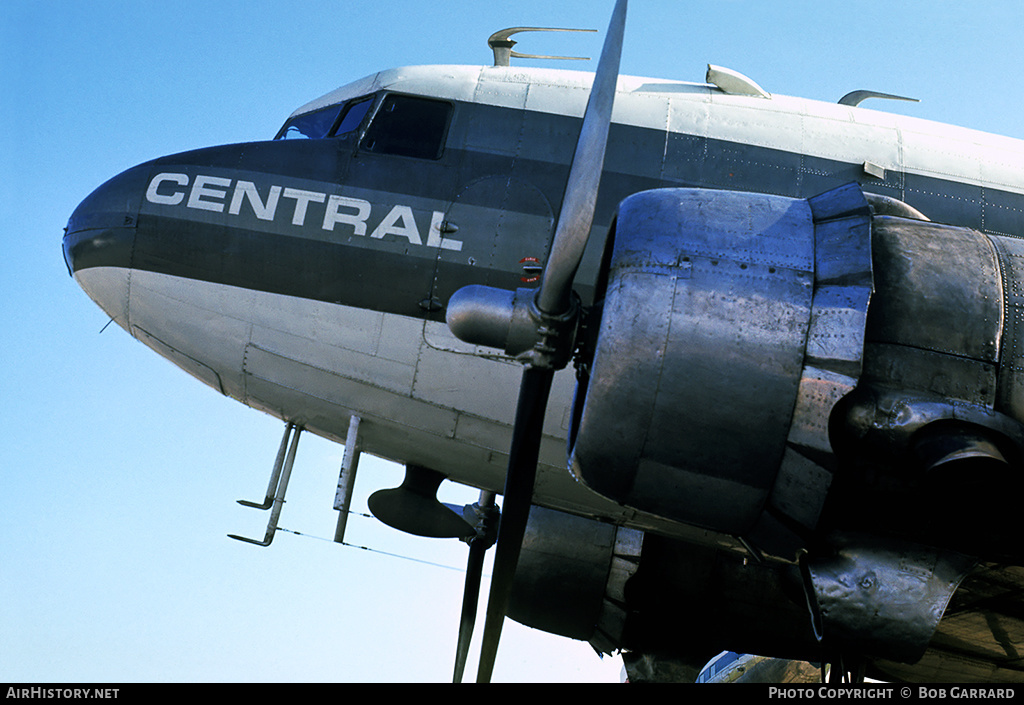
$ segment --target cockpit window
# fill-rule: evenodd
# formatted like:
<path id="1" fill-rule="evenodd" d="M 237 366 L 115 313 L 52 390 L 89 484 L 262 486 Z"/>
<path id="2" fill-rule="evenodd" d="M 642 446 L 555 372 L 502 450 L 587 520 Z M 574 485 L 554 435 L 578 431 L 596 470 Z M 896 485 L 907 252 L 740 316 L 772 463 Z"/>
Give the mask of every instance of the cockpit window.
<path id="1" fill-rule="evenodd" d="M 349 103 L 343 111 L 337 128 L 334 133 L 334 136 L 343 136 L 357 130 L 373 103 L 372 96 L 365 98 L 356 100 Z"/>
<path id="2" fill-rule="evenodd" d="M 452 110 L 451 104 L 442 101 L 403 95 L 392 94 L 387 96 L 374 116 L 363 141 L 363 148 L 370 152 L 428 159 L 436 159 L 440 157 L 445 135 Z"/>
<path id="3" fill-rule="evenodd" d="M 317 139 L 325 137 L 334 125 L 339 112 L 339 105 L 333 105 L 326 108 L 303 114 L 290 119 L 283 126 L 275 139 Z"/>
<path id="4" fill-rule="evenodd" d="M 368 96 L 351 101 L 342 107 L 337 104 L 297 116 L 287 121 L 274 139 L 317 139 L 329 136 L 343 136 L 357 130 L 373 103 L 373 96 Z"/>

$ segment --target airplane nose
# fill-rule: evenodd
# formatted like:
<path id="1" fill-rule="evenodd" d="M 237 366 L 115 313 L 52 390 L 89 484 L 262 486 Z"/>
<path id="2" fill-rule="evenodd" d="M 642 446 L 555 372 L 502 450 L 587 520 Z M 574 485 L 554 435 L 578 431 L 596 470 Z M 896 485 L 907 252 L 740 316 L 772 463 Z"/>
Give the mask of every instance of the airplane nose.
<path id="1" fill-rule="evenodd" d="M 64 259 L 70 274 L 96 303 L 122 326 L 127 324 L 128 273 L 132 265 L 132 254 L 141 199 L 150 169 L 148 165 L 140 165 L 124 172 L 104 183 L 81 202 L 69 219 L 63 240 Z"/>

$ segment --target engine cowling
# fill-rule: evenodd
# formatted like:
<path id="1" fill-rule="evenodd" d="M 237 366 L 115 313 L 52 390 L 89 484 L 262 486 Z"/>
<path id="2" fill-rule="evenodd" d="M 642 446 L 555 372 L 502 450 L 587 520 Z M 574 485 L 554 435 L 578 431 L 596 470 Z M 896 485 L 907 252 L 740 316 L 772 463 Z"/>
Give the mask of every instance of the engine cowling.
<path id="1" fill-rule="evenodd" d="M 812 660 L 819 653 L 796 565 L 787 562 L 753 563 L 734 551 L 708 546 L 690 545 L 648 533 L 536 506 L 531 508 L 507 616 L 530 627 L 590 643 L 597 652 L 610 654 L 620 650 L 668 658 L 684 669 L 674 677 L 692 680 L 710 657 L 726 648 Z"/>
<path id="2" fill-rule="evenodd" d="M 621 591 L 626 618 L 618 643 L 650 653 L 674 648 L 657 640 L 669 619 L 707 644 L 726 634 L 729 649 L 755 651 L 789 639 L 779 655 L 806 659 L 809 651 L 913 663 L 924 655 L 954 591 L 980 562 L 1024 562 L 1015 524 L 1024 476 L 1024 241 L 929 222 L 921 214 L 890 199 L 868 198 L 855 184 L 806 200 L 756 194 L 688 189 L 641 192 L 621 204 L 577 357 L 579 378 L 570 434 L 570 468 L 585 485 L 625 506 L 740 538 L 757 560 L 737 561 L 735 555 L 645 535 L 642 559 Z M 602 542 L 602 566 L 616 555 L 608 538 Z M 602 582 L 590 576 L 595 606 Z"/>
<path id="3" fill-rule="evenodd" d="M 594 352 L 577 391 L 569 461 L 576 476 L 597 491 L 628 506 L 736 536 L 759 534 L 771 552 L 792 553 L 797 544 L 786 525 L 814 529 L 831 479 L 829 468 L 818 461 L 830 452 L 827 423 L 833 405 L 856 386 L 862 361 L 865 320 L 871 291 L 870 208 L 859 188 L 851 187 L 809 201 L 758 194 L 691 189 L 658 190 L 635 195 L 620 204 Z"/>
<path id="4" fill-rule="evenodd" d="M 998 483 L 1019 484 L 1024 433 L 1022 354 L 1024 347 L 1024 271 L 1020 241 L 929 222 L 908 208 L 891 217 L 891 203 L 878 199 L 875 213 L 859 186 L 852 184 L 810 199 L 696 189 L 659 190 L 635 194 L 620 205 L 583 351 L 570 436 L 570 466 L 576 477 L 598 492 L 626 506 L 742 538 L 762 552 L 790 559 L 823 543 L 823 531 L 896 534 L 909 541 L 964 551 L 965 541 L 949 545 L 962 532 L 930 533 L 917 527 L 920 511 L 891 512 L 911 519 L 863 518 L 865 505 L 919 501 L 945 491 L 953 504 L 962 500 L 956 481 L 980 466 Z M 969 532 L 968 546 L 1004 527 L 990 522 Z M 1021 552 L 1006 540 L 993 537 L 986 550 Z M 979 495 L 975 516 L 987 517 Z"/>

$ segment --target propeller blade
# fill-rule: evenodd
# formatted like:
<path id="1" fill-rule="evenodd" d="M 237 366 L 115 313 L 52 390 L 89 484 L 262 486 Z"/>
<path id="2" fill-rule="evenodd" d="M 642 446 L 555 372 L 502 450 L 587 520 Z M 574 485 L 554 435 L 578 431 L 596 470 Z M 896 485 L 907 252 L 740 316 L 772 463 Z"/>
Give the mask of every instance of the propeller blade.
<path id="1" fill-rule="evenodd" d="M 462 683 L 473 631 L 475 627 L 477 610 L 477 604 L 486 549 L 472 543 L 470 547 L 459 632 L 453 678 L 453 683 Z"/>
<path id="2" fill-rule="evenodd" d="M 530 509 L 544 418 L 548 398 L 554 373 L 553 368 L 526 368 L 522 378 L 505 485 L 499 529 L 477 676 L 477 682 L 489 682 L 492 674 L 499 642 Z"/>
<path id="3" fill-rule="evenodd" d="M 611 120 L 623 42 L 627 4 L 626 0 L 618 0 L 612 16 L 588 103 L 574 157 L 552 246 L 536 302 L 542 312 L 556 314 L 568 310 L 573 279 L 583 255 L 593 221 Z"/>
<path id="4" fill-rule="evenodd" d="M 495 497 L 493 492 L 483 491 L 478 506 L 478 513 L 480 520 L 477 525 L 478 535 L 470 540 L 465 584 L 453 679 L 454 684 L 462 682 L 472 636 L 475 627 L 482 573 L 486 551 L 494 542 L 494 535 L 489 527 L 496 512 Z"/>
<path id="5" fill-rule="evenodd" d="M 556 366 L 565 364 L 566 357 L 555 351 L 558 339 L 566 340 L 576 325 L 575 316 L 567 315 L 573 310 L 572 283 L 584 251 L 592 224 L 612 114 L 624 33 L 627 0 L 617 0 L 598 66 L 569 175 L 549 258 L 535 302 L 540 314 L 539 328 L 543 338 L 528 359 L 521 383 L 512 440 L 477 678 L 477 682 L 490 682 L 531 504 L 546 407 Z"/>

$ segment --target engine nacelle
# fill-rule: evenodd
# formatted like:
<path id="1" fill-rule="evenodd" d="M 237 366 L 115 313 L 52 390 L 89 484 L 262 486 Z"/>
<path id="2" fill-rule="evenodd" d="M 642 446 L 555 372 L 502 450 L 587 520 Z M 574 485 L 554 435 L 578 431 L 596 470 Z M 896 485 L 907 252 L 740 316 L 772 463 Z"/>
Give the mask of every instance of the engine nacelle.
<path id="1" fill-rule="evenodd" d="M 687 189 L 658 190 L 634 195 L 620 205 L 593 359 L 578 388 L 571 440 L 571 467 L 576 476 L 597 491 L 625 505 L 739 537 L 757 534 L 772 552 L 787 553 L 797 547 L 785 526 L 815 527 L 830 481 L 830 470 L 816 461 L 830 452 L 827 421 L 835 403 L 856 386 L 862 360 L 865 322 L 871 290 L 870 206 L 855 185 L 809 200 L 746 193 Z"/>
<path id="2" fill-rule="evenodd" d="M 543 581 L 558 575 L 589 587 L 590 606 L 579 636 L 621 606 L 623 630 L 613 643 L 647 653 L 678 650 L 657 635 L 685 633 L 705 646 L 807 659 L 815 652 L 913 663 L 923 656 L 957 587 L 979 563 L 1024 561 L 1016 525 L 1024 471 L 1024 241 L 929 222 L 917 212 L 875 199 L 874 208 L 856 184 L 805 200 L 746 193 L 682 189 L 640 193 L 622 202 L 578 354 L 579 379 L 570 432 L 570 466 L 590 488 L 628 507 L 741 538 L 758 560 L 747 563 L 726 552 L 683 544 L 648 533 L 632 575 L 614 600 L 598 573 L 615 558 L 615 532 L 605 526 L 598 571 L 580 580 L 535 559 L 533 604 L 550 615 L 557 613 Z"/>
<path id="3" fill-rule="evenodd" d="M 599 651 L 610 653 L 621 647 L 626 615 L 625 584 L 638 569 L 643 540 L 643 532 L 533 505 L 531 509 L 518 563 L 507 615 L 524 625 L 574 639 L 588 641 Z"/>
<path id="4" fill-rule="evenodd" d="M 711 656 L 727 648 L 810 660 L 819 653 L 796 564 L 775 561 L 763 563 L 748 562 L 736 551 L 689 545 L 659 536 L 536 506 L 531 508 L 507 616 L 530 627 L 590 643 L 598 652 L 610 654 L 622 649 L 647 654 L 665 654 L 689 663 L 691 680 Z"/>
<path id="5" fill-rule="evenodd" d="M 1010 467 L 1020 476 L 1024 431 L 1024 365 L 1024 286 L 1020 241 L 911 218 L 876 215 L 859 186 L 852 184 L 810 199 L 697 189 L 664 189 L 636 194 L 621 203 L 583 351 L 570 436 L 570 466 L 575 475 L 594 490 L 628 507 L 742 538 L 761 551 L 790 559 L 822 539 L 822 531 L 894 532 L 921 543 L 932 543 L 931 536 L 907 531 L 920 515 L 890 527 L 872 517 L 868 526 L 843 523 L 888 489 L 861 481 L 868 476 L 900 475 L 899 501 L 912 501 L 940 467 L 946 478 L 969 466 Z M 861 503 L 852 507 L 834 492 L 835 480 Z"/>

